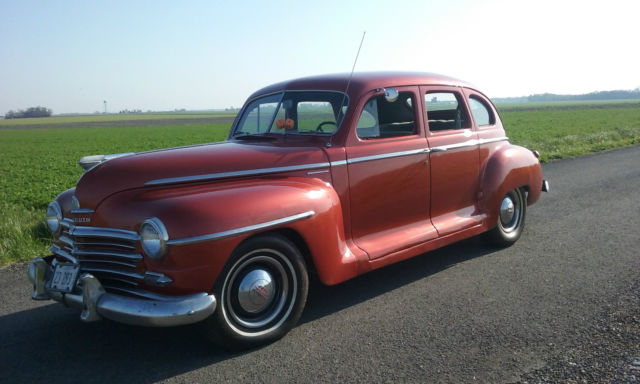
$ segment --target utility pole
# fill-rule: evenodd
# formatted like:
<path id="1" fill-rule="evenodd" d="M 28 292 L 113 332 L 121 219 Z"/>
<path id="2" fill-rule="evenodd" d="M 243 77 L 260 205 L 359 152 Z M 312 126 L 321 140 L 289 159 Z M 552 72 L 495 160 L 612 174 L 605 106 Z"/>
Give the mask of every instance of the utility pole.
<path id="1" fill-rule="evenodd" d="M 107 101 L 105 100 L 103 101 L 104 105 L 104 114 L 108 113 L 107 112 Z"/>

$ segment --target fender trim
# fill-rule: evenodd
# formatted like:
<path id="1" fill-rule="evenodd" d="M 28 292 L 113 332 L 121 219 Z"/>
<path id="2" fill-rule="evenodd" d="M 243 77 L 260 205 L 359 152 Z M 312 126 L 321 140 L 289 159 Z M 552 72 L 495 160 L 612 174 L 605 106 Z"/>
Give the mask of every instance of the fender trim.
<path id="1" fill-rule="evenodd" d="M 186 238 L 170 240 L 166 243 L 170 246 L 192 244 L 216 240 L 222 239 L 242 234 L 274 227 L 309 218 L 315 215 L 315 211 L 307 211 L 302 213 L 274 220 L 266 222 L 248 226 L 215 233 Z"/>

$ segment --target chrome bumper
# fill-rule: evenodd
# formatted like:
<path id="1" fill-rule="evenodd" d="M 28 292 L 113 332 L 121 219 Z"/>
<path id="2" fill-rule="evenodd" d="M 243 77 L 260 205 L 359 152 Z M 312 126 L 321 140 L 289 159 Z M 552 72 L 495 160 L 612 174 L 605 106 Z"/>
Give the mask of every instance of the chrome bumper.
<path id="1" fill-rule="evenodd" d="M 43 258 L 38 258 L 33 261 L 28 270 L 29 279 L 33 285 L 32 299 L 37 300 L 53 299 L 71 307 L 82 309 L 81 319 L 88 322 L 95 321 L 105 318 L 119 322 L 135 325 L 158 327 L 176 326 L 194 323 L 201 321 L 213 314 L 216 307 L 216 300 L 214 296 L 204 292 L 185 296 L 172 297 L 157 295 L 163 299 L 150 300 L 128 297 L 106 292 L 96 277 L 86 273 L 81 276 L 83 290 L 82 294 L 62 293 L 48 290 L 46 286 L 48 264 Z"/>

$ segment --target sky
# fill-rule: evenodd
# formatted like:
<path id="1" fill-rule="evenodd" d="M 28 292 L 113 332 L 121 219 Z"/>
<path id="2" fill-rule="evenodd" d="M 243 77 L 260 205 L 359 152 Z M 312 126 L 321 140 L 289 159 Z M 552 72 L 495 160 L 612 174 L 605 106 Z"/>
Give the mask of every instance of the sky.
<path id="1" fill-rule="evenodd" d="M 51 108 L 55 114 L 103 112 L 106 100 L 108 112 L 124 110 L 201 110 L 241 106 L 251 92 L 275 82 L 311 75 L 351 72 L 362 34 L 367 33 L 354 71 L 402 70 L 440 73 L 470 82 L 491 97 L 525 96 L 538 93 L 581 94 L 595 91 L 640 88 L 640 1 L 511 0 L 383 1 L 376 0 L 270 1 L 64 1 L 0 0 L 0 113 L 37 106 Z"/>

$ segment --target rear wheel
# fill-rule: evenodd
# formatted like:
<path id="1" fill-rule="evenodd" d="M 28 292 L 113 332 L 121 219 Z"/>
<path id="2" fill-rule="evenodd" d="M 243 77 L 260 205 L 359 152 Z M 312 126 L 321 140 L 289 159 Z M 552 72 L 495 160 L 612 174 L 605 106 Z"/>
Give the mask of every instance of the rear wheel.
<path id="1" fill-rule="evenodd" d="M 251 239 L 240 245 L 232 255 L 214 288 L 218 306 L 215 313 L 204 322 L 209 335 L 215 341 L 230 349 L 237 350 L 250 348 L 277 340 L 282 337 L 297 323 L 305 306 L 308 290 L 308 276 L 304 260 L 298 249 L 284 237 L 275 234 Z"/>
<path id="2" fill-rule="evenodd" d="M 493 244 L 502 247 L 510 246 L 516 242 L 520 237 L 524 228 L 526 211 L 526 194 L 522 189 L 517 188 L 508 192 L 503 198 L 500 204 L 499 209 L 498 221 L 496 227 L 486 233 L 486 238 Z"/>

